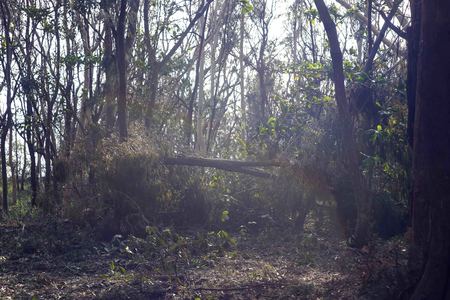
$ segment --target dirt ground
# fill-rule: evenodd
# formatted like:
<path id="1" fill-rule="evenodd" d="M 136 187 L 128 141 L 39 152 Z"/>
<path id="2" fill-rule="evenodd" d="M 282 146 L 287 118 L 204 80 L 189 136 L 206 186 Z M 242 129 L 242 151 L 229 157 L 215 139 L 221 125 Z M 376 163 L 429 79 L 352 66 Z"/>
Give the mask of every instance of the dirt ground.
<path id="1" fill-rule="evenodd" d="M 89 231 L 83 230 L 68 222 L 56 221 L 50 223 L 0 224 L 0 299 L 312 299 L 394 299 L 401 281 L 401 271 L 406 262 L 405 247 L 401 241 L 378 241 L 360 251 L 347 247 L 344 241 L 328 233 L 317 234 L 313 229 L 307 229 L 303 235 L 297 236 L 281 231 L 267 231 L 257 234 L 233 234 L 232 243 L 222 243 L 215 233 L 200 233 L 193 231 L 179 234 L 167 229 L 158 231 L 153 237 L 141 239 L 130 237 L 126 239 L 117 237 L 110 242 L 100 242 L 93 239 Z"/>

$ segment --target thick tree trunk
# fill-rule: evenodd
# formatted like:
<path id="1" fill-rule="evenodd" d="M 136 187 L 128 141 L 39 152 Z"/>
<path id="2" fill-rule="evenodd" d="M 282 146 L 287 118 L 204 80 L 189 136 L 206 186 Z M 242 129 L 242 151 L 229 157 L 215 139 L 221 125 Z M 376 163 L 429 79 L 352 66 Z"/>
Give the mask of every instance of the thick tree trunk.
<path id="1" fill-rule="evenodd" d="M 411 25 L 407 31 L 408 54 L 407 75 L 407 92 L 408 114 L 407 134 L 409 149 L 413 154 L 414 136 L 414 121 L 416 100 L 417 82 L 417 67 L 419 55 L 421 18 L 421 0 L 410 0 L 411 12 Z M 415 230 L 412 242 L 409 249 L 409 275 L 413 282 L 418 280 L 423 267 L 424 261 L 426 240 L 429 232 L 428 211 L 428 204 L 420 198 L 414 200 L 414 193 L 412 188 L 409 193 L 410 221 Z M 414 204 L 414 213 L 413 210 L 413 202 Z"/>
<path id="2" fill-rule="evenodd" d="M 414 176 L 413 203 L 412 207 L 413 219 L 413 239 L 426 238 L 425 264 L 422 275 L 411 299 L 450 299 L 450 203 L 449 199 L 450 191 L 450 75 L 450 2 L 446 0 L 428 0 L 422 1 L 421 28 L 421 42 L 419 55 L 414 133 L 413 168 Z M 425 215 L 421 210 L 424 205 L 429 207 Z M 429 227 L 428 235 L 424 236 L 428 227 L 422 228 L 428 221 Z"/>
<path id="3" fill-rule="evenodd" d="M 411 10 L 411 25 L 407 31 L 408 56 L 407 77 L 407 92 L 408 114 L 408 124 L 407 128 L 408 144 L 412 150 L 413 144 L 413 138 L 415 106 L 417 82 L 417 63 L 419 51 L 420 35 L 421 11 L 421 0 L 410 0 Z"/>

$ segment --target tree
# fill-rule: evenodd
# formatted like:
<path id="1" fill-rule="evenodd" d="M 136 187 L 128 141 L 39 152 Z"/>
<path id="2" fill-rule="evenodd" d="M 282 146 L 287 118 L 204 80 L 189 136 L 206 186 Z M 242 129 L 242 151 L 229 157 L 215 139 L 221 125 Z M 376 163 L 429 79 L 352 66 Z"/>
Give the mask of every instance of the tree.
<path id="1" fill-rule="evenodd" d="M 0 6 L 0 10 L 2 21 L 4 37 L 5 37 L 6 51 L 5 60 L 3 64 L 4 68 L 3 69 L 5 75 L 6 87 L 6 108 L 4 113 L 0 117 L 0 140 L 1 164 L 2 186 L 2 190 L 3 202 L 2 206 L 4 211 L 8 213 L 8 181 L 7 170 L 6 147 L 6 139 L 9 131 L 12 127 L 12 114 L 11 107 L 13 99 L 12 82 L 11 76 L 13 51 L 12 47 L 11 20 L 12 17 L 8 3 L 1 2 Z"/>
<path id="2" fill-rule="evenodd" d="M 33 131 L 35 124 L 34 109 L 35 105 L 34 104 L 35 100 L 33 95 L 35 86 L 35 82 L 32 69 L 32 49 L 35 33 L 33 29 L 35 26 L 30 15 L 27 15 L 26 23 L 25 54 L 24 52 L 25 62 L 25 78 L 22 79 L 22 89 L 26 99 L 25 128 L 25 142 L 26 142 L 30 157 L 30 174 L 31 196 L 31 202 L 32 206 L 36 206 L 37 193 L 38 189 L 37 173 L 36 158 L 35 143 L 33 135 Z"/>
<path id="3" fill-rule="evenodd" d="M 449 199 L 450 191 L 450 88 L 449 82 L 450 76 L 450 35 L 450 2 L 445 0 L 429 0 L 421 2 L 421 23 L 420 28 L 421 42 L 419 51 L 417 71 L 417 83 L 414 126 L 413 167 L 413 196 L 412 207 L 413 229 L 413 241 L 421 251 L 424 259 L 420 279 L 411 299 L 450 299 L 450 220 L 450 203 Z M 426 208 L 425 212 L 421 209 Z"/>
<path id="4" fill-rule="evenodd" d="M 335 86 L 335 95 L 338 111 L 338 115 L 342 153 L 340 160 L 342 173 L 352 185 L 352 198 L 357 209 L 356 222 L 353 235 L 349 241 L 352 246 L 360 247 L 368 242 L 370 230 L 370 218 L 371 200 L 369 187 L 363 175 L 360 171 L 360 162 L 359 147 L 355 133 L 358 125 L 354 123 L 354 117 L 352 111 L 354 105 L 363 116 L 363 125 L 358 126 L 363 129 L 367 130 L 375 125 L 373 120 L 377 118 L 376 113 L 376 109 L 369 109 L 374 106 L 371 88 L 368 83 L 372 76 L 374 65 L 374 61 L 380 46 L 383 41 L 392 19 L 397 11 L 401 1 L 395 1 L 388 16 L 385 16 L 385 21 L 382 27 L 378 32 L 374 42 L 372 39 L 371 23 L 368 23 L 367 52 L 367 58 L 362 68 L 363 78 L 353 85 L 354 92 L 351 94 L 346 92 L 343 56 L 340 46 L 336 26 L 323 0 L 315 0 L 316 5 L 320 18 L 324 25 L 330 47 L 330 51 L 333 69 L 333 79 Z M 368 22 L 371 22 L 372 16 L 371 6 L 373 2 L 369 1 L 368 6 Z M 336 201 L 341 201 L 338 196 Z"/>
<path id="5" fill-rule="evenodd" d="M 137 13 L 139 6 L 139 0 L 130 1 L 130 12 L 127 13 L 127 0 L 121 0 L 117 24 L 117 27 L 114 31 L 116 50 L 116 56 L 118 79 L 118 91 L 117 95 L 118 107 L 117 105 L 119 136 L 121 141 L 125 141 L 128 136 L 127 85 L 127 59 L 128 53 L 133 45 L 136 33 Z M 127 15 L 128 13 L 128 32 L 126 31 Z"/>
<path id="6" fill-rule="evenodd" d="M 369 201 L 367 188 L 359 170 L 359 155 L 352 120 L 350 113 L 350 105 L 346 94 L 344 70 L 343 69 L 343 56 L 340 47 L 335 23 L 334 23 L 323 0 L 314 0 L 321 19 L 324 25 L 328 38 L 333 67 L 333 79 L 335 86 L 335 97 L 337 105 L 340 130 L 341 148 L 342 146 L 341 168 L 343 175 L 347 177 L 353 185 L 352 190 L 353 198 L 356 203 L 358 213 L 356 222 L 355 231 L 350 244 L 359 247 L 367 243 L 369 230 L 368 210 Z"/>

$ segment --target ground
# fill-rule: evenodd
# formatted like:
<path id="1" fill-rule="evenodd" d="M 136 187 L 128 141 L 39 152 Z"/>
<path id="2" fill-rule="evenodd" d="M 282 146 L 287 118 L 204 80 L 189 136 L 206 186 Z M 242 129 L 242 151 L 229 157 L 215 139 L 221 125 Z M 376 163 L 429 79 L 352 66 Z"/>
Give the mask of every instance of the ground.
<path id="1" fill-rule="evenodd" d="M 400 240 L 377 242 L 361 250 L 350 249 L 340 238 L 329 233 L 318 233 L 312 228 L 306 229 L 304 234 L 296 235 L 289 232 L 267 230 L 263 232 L 249 234 L 244 232 L 229 233 L 222 231 L 205 232 L 192 230 L 177 234 L 173 229 L 151 227 L 147 237 L 141 238 L 116 236 L 111 242 L 101 242 L 94 240 L 90 232 L 66 221 L 51 221 L 53 222 L 5 223 L 0 225 L 0 299 L 392 299 L 397 291 L 402 267 L 405 263 L 405 247 Z"/>

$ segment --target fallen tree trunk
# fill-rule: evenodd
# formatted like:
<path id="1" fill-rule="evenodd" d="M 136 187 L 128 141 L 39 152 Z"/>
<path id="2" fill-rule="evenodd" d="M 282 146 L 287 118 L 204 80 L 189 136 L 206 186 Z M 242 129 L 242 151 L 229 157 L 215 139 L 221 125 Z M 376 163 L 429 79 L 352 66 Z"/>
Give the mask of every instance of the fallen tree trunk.
<path id="1" fill-rule="evenodd" d="M 234 172 L 241 173 L 263 178 L 272 178 L 276 177 L 275 175 L 256 168 L 259 167 L 280 167 L 281 163 L 278 161 L 242 161 L 236 160 L 216 159 L 212 158 L 190 157 L 166 157 L 162 159 L 162 163 L 166 165 L 179 165 L 190 166 L 205 167 L 214 168 Z"/>
<path id="2" fill-rule="evenodd" d="M 286 160 L 252 161 L 232 160 L 211 158 L 193 157 L 181 156 L 179 157 L 165 157 L 161 159 L 161 163 L 165 165 L 176 165 L 213 168 L 240 173 L 262 178 L 270 179 L 274 179 L 282 175 L 290 174 L 304 184 L 314 188 L 318 191 L 332 191 L 334 188 L 327 173 L 310 164 L 303 165 L 299 165 Z M 267 168 L 269 167 L 280 167 L 285 169 L 280 171 L 278 174 L 270 173 L 258 168 Z"/>

